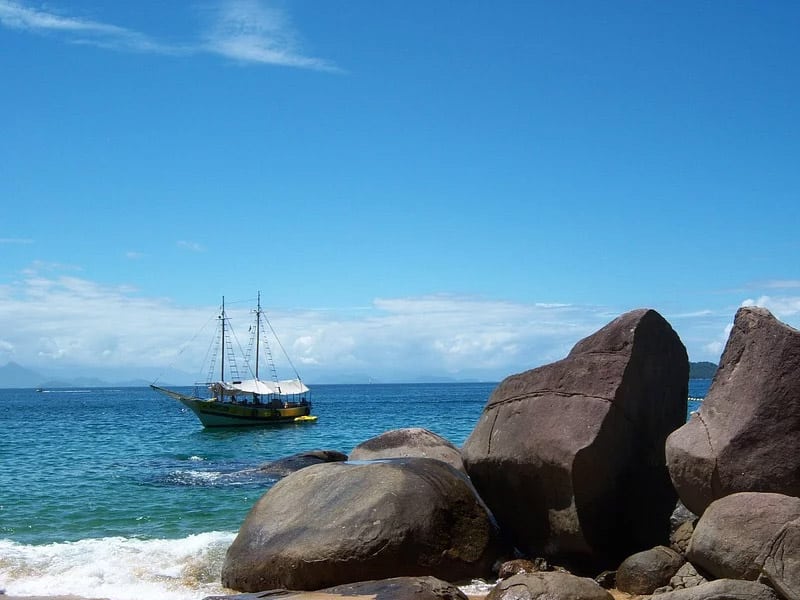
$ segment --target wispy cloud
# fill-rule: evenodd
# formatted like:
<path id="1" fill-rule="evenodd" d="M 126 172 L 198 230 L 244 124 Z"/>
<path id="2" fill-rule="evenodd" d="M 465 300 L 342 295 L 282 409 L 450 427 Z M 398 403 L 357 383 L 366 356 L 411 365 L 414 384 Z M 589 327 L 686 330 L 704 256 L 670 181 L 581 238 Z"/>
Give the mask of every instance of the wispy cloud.
<path id="1" fill-rule="evenodd" d="M 24 3 L 11 0 L 0 0 L 0 24 L 7 28 L 35 33 L 56 35 L 71 43 L 87 44 L 113 50 L 171 55 L 193 55 L 203 53 L 215 54 L 238 62 L 291 67 L 336 72 L 341 70 L 327 60 L 306 56 L 299 41 L 299 36 L 286 12 L 256 0 L 223 0 L 205 13 L 208 17 L 206 30 L 195 34 L 196 38 L 183 44 L 162 42 L 145 33 L 93 19 L 30 7 Z"/>
<path id="2" fill-rule="evenodd" d="M 796 289 L 800 288 L 800 280 L 790 280 L 770 280 L 762 283 L 757 286 L 758 287 L 770 289 Z"/>
<path id="3" fill-rule="evenodd" d="M 32 244 L 35 242 L 31 239 L 25 238 L 0 238 L 0 244 L 13 245 L 25 245 Z"/>
<path id="4" fill-rule="evenodd" d="M 20 3 L 7 0 L 0 0 L 0 23 L 8 28 L 38 33 L 46 33 L 60 34 L 73 43 L 89 44 L 111 49 L 133 51 L 175 54 L 187 50 L 178 47 L 159 43 L 148 36 L 139 32 L 122 27 L 89 19 L 58 14 L 28 7 Z"/>
<path id="5" fill-rule="evenodd" d="M 340 70 L 330 62 L 305 55 L 299 41 L 299 35 L 285 12 L 255 0 L 230 0 L 220 4 L 212 12 L 211 25 L 206 35 L 205 49 L 238 61 L 278 65 L 336 72 Z"/>
<path id="6" fill-rule="evenodd" d="M 194 252 L 202 252 L 206 249 L 200 244 L 192 241 L 181 240 L 175 243 L 180 248 Z"/>

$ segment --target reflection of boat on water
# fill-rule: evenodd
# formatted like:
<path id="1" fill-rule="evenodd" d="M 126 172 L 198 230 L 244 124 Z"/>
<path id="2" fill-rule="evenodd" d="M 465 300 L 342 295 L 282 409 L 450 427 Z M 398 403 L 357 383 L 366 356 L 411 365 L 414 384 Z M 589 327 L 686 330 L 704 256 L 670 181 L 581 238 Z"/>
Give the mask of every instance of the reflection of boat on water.
<path id="1" fill-rule="evenodd" d="M 153 384 L 151 388 L 181 402 L 195 413 L 205 427 L 221 427 L 313 422 L 318 418 L 311 415 L 312 405 L 308 399 L 310 390 L 301 380 L 260 306 L 260 293 L 253 325 L 250 329 L 251 343 L 245 358 L 246 371 L 252 378 L 240 378 L 231 340 L 233 336 L 225 310 L 224 297 L 219 318 L 219 334 L 212 358 L 212 368 L 218 363 L 215 355 L 219 354 L 219 380 L 212 382 L 210 373 L 204 387 L 210 392 L 210 397 L 202 398 L 199 391 L 200 384 L 195 386 L 195 393 L 191 395 L 157 386 Z M 268 328 L 294 371 L 295 379 L 279 380 L 267 334 Z M 259 362 L 263 359 L 267 362 L 272 376 L 269 381 L 259 378 Z M 252 370 L 249 359 L 254 350 L 255 354 Z M 228 376 L 226 380 L 226 354 Z"/>

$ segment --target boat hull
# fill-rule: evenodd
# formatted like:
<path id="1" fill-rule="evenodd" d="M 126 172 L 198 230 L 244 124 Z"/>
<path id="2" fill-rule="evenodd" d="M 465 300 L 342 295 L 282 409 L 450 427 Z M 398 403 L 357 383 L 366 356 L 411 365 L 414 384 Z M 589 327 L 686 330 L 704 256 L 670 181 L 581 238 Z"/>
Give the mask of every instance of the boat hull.
<path id="1" fill-rule="evenodd" d="M 310 405 L 306 404 L 297 406 L 279 407 L 273 407 L 227 402 L 221 402 L 215 399 L 203 399 L 160 388 L 152 385 L 155 390 L 163 393 L 179 401 L 188 408 L 191 409 L 205 427 L 236 427 L 315 422 L 318 417 L 310 415 Z"/>

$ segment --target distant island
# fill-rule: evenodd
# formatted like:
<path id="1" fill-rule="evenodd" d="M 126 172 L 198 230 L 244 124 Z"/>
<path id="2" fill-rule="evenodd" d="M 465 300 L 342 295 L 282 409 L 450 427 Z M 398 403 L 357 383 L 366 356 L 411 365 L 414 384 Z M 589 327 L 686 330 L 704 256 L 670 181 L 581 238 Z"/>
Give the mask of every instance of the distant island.
<path id="1" fill-rule="evenodd" d="M 718 365 L 713 362 L 690 362 L 690 372 L 689 379 L 712 379 L 718 369 Z"/>

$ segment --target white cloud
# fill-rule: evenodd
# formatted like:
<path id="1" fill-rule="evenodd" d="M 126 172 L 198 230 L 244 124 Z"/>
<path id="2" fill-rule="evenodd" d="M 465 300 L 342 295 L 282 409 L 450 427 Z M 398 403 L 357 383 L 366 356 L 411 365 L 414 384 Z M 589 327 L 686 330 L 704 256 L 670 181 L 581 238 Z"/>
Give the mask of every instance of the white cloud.
<path id="1" fill-rule="evenodd" d="M 279 65 L 329 71 L 339 70 L 329 62 L 321 59 L 305 56 L 300 46 L 297 33 L 285 12 L 255 0 L 229 0 L 219 4 L 213 13 L 212 24 L 207 32 L 205 48 L 210 51 L 240 61 Z"/>
<path id="2" fill-rule="evenodd" d="M 431 375 L 499 377 L 563 357 L 577 340 L 608 322 L 604 312 L 594 307 L 565 306 L 549 307 L 441 295 L 416 298 L 376 300 L 372 309 L 349 311 L 315 310 L 284 311 L 268 314 L 285 347 L 306 381 L 330 380 L 352 374 L 366 374 L 384 381 Z M 39 272 L 32 267 L 17 281 L 0 287 L 0 363 L 11 360 L 46 373 L 63 365 L 80 374 L 99 374 L 109 369 L 151 373 L 153 378 L 169 367 L 198 376 L 207 372 L 205 360 L 216 325 L 216 306 L 179 307 L 167 299 L 142 297 L 128 287 L 104 285 L 63 272 Z M 242 346 L 246 346 L 251 303 L 230 303 L 228 310 Z M 272 349 L 278 359 L 279 348 Z"/>
<path id="3" fill-rule="evenodd" d="M 796 296 L 771 296 L 763 295 L 755 299 L 747 299 L 742 302 L 742 306 L 757 306 L 768 309 L 776 318 L 783 320 L 792 319 L 790 318 L 800 316 L 800 297 Z"/>
<path id="4" fill-rule="evenodd" d="M 46 33 L 63 37 L 67 42 L 91 45 L 113 50 L 171 55 L 195 55 L 201 53 L 211 53 L 244 63 L 266 64 L 336 72 L 341 70 L 330 62 L 305 55 L 298 40 L 298 36 L 287 14 L 277 8 L 271 8 L 264 2 L 253 0 L 222 0 L 206 13 L 210 17 L 206 32 L 197 34 L 197 38 L 182 44 L 162 42 L 144 33 L 123 27 L 91 19 L 59 14 L 53 11 L 39 10 L 11 0 L 0 0 L 0 24 L 7 28 L 35 33 Z"/>
<path id="5" fill-rule="evenodd" d="M 34 240 L 25 238 L 0 238 L 0 244 L 17 245 L 25 245 L 32 244 Z"/>

